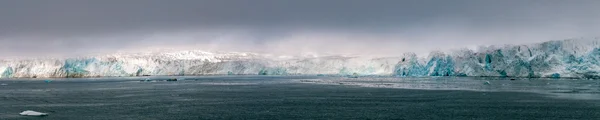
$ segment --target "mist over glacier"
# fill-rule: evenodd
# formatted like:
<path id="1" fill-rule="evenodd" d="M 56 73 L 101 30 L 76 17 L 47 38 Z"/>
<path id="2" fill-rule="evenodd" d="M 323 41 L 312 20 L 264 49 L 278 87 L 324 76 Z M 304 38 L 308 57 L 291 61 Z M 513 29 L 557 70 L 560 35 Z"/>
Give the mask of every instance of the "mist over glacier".
<path id="1" fill-rule="evenodd" d="M 350 75 L 356 73 L 360 75 L 401 76 L 403 77 L 420 76 L 497 76 L 520 77 L 563 77 L 586 78 L 600 78 L 600 39 L 594 38 L 592 39 L 574 39 L 554 41 L 525 45 L 507 45 L 480 47 L 476 49 L 457 49 L 449 51 L 433 51 L 426 56 L 418 55 L 414 53 L 403 53 L 399 56 L 381 57 L 374 57 L 343 55 L 332 55 L 320 56 L 316 55 L 290 56 L 261 53 L 235 52 L 208 52 L 199 50 L 150 52 L 133 54 L 129 53 L 82 57 L 62 58 L 16 59 L 7 59 L 0 61 L 0 72 L 3 78 L 28 77 L 85 77 L 171 75 L 317 75 L 321 74 L 334 75 Z"/>

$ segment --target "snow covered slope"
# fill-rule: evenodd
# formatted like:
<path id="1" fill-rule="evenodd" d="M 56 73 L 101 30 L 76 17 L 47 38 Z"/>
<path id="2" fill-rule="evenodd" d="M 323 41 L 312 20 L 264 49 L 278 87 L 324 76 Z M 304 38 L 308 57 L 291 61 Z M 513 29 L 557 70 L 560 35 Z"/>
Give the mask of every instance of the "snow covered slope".
<path id="1" fill-rule="evenodd" d="M 271 55 L 250 53 L 215 53 L 199 51 L 187 51 L 137 54 L 118 54 L 102 56 L 58 59 L 0 60 L 0 72 L 2 78 L 19 77 L 82 77 L 115 76 L 171 75 L 198 75 L 231 74 L 277 75 L 295 75 L 300 74 L 309 75 L 324 74 L 347 75 L 355 73 L 362 75 L 426 76 L 507 76 L 530 77 L 565 77 L 600 78 L 600 41 L 596 39 L 586 40 L 573 40 L 553 41 L 530 45 L 513 45 L 482 47 L 477 50 L 471 50 L 467 49 L 444 52 L 437 51 L 430 53 L 428 57 L 419 57 L 413 53 L 400 53 L 400 57 L 373 58 L 340 56 L 310 57 L 275 56 Z"/>

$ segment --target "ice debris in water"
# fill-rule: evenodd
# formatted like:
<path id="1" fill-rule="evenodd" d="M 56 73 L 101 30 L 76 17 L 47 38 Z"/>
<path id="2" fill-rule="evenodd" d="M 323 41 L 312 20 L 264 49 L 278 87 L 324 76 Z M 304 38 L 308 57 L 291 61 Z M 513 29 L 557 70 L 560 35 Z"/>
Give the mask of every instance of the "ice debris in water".
<path id="1" fill-rule="evenodd" d="M 0 83 L 0 85 L 5 86 L 9 84 L 2 83 L 1 85 Z"/>
<path id="2" fill-rule="evenodd" d="M 46 83 L 50 83 L 52 81 L 50 80 L 45 80 Z"/>
<path id="3" fill-rule="evenodd" d="M 139 80 L 142 82 L 151 82 L 153 81 L 148 78 L 147 78 L 143 80 Z"/>
<path id="4" fill-rule="evenodd" d="M 484 84 L 485 85 L 489 85 L 492 84 L 488 81 L 485 81 Z"/>
<path id="5" fill-rule="evenodd" d="M 46 113 L 38 112 L 30 110 L 27 110 L 22 112 L 21 111 L 20 115 L 27 116 L 45 116 L 49 114 Z"/>

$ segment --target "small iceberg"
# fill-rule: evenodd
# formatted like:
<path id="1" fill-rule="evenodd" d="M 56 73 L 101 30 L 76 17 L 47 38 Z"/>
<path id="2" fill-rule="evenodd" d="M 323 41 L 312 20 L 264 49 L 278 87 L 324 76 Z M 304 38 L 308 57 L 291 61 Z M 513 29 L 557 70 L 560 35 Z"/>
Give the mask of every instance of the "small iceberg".
<path id="1" fill-rule="evenodd" d="M 45 80 L 46 83 L 48 83 L 52 82 L 52 80 Z"/>
<path id="2" fill-rule="evenodd" d="M 490 85 L 492 84 L 488 81 L 486 81 L 485 80 L 484 85 Z"/>
<path id="3" fill-rule="evenodd" d="M 3 83 L 1 85 L 0 83 L 1 86 L 5 86 L 9 84 Z"/>
<path id="4" fill-rule="evenodd" d="M 45 116 L 49 114 L 46 113 L 38 112 L 30 110 L 27 110 L 22 112 L 21 111 L 20 115 L 27 116 Z"/>

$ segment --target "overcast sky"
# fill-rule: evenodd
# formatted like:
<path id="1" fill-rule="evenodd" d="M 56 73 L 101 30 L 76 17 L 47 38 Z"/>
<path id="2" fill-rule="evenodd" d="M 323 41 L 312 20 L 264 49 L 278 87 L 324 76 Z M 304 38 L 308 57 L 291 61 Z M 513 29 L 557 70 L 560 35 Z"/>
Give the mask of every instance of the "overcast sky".
<path id="1" fill-rule="evenodd" d="M 111 53 L 117 51 L 144 51 L 154 49 L 186 49 L 266 52 L 292 54 L 305 53 L 339 53 L 397 55 L 406 52 L 427 52 L 433 50 L 443 50 L 482 45 L 505 44 L 523 44 L 563 39 L 600 36 L 600 0 L 595 0 L 1 0 L 0 5 L 0 57 L 29 56 L 63 56 Z"/>

